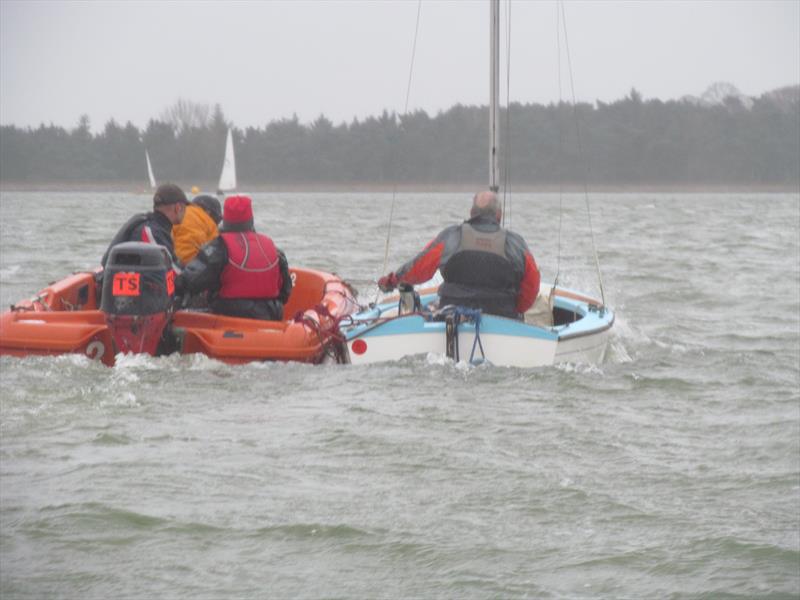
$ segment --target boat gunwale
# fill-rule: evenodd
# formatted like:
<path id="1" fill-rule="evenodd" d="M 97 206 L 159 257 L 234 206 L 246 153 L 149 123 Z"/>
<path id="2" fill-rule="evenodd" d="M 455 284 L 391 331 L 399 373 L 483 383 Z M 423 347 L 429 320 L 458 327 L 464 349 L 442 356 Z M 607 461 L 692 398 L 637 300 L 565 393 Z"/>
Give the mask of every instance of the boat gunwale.
<path id="1" fill-rule="evenodd" d="M 580 319 L 564 325 L 547 327 L 527 323 L 488 313 L 482 315 L 493 319 L 502 319 L 528 327 L 536 331 L 545 332 L 550 335 L 540 336 L 550 340 L 552 334 L 554 341 L 574 339 L 600 333 L 611 328 L 615 320 L 614 312 L 596 299 L 569 289 L 556 287 L 554 295 L 567 306 L 560 307 L 580 314 Z M 413 313 L 388 317 L 381 317 L 384 313 L 393 309 L 399 301 L 399 295 L 394 295 L 377 304 L 353 316 L 353 324 L 343 331 L 348 343 L 395 319 L 416 315 L 424 318 L 424 313 L 418 311 Z M 436 288 L 425 288 L 426 295 L 420 297 L 420 302 L 424 307 L 437 299 Z M 599 323 L 580 331 L 568 332 L 569 328 L 586 319 L 595 320 Z M 358 314 L 365 313 L 372 315 L 359 321 Z M 604 313 L 610 315 L 610 320 L 603 318 Z M 513 337 L 527 337 L 524 335 L 516 335 Z"/>

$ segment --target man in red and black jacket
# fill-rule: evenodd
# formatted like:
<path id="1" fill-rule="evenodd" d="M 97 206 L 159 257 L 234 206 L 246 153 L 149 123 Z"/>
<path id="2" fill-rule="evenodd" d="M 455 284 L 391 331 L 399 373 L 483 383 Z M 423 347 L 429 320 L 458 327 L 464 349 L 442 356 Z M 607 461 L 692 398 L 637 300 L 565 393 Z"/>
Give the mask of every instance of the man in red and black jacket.
<path id="1" fill-rule="evenodd" d="M 248 196 L 238 195 L 228 197 L 225 201 L 219 237 L 203 246 L 199 253 L 184 269 L 179 279 L 185 290 L 191 293 L 210 292 L 211 298 L 209 305 L 213 312 L 230 316 L 267 320 L 283 320 L 283 305 L 288 301 L 292 288 L 287 259 L 268 236 L 258 233 L 254 230 L 252 204 Z"/>
<path id="2" fill-rule="evenodd" d="M 111 248 L 118 244 L 126 242 L 140 242 L 160 245 L 167 250 L 171 258 L 174 270 L 180 273 L 179 261 L 175 253 L 172 231 L 173 226 L 182 223 L 188 202 L 185 194 L 179 186 L 171 183 L 159 185 L 153 197 L 153 212 L 135 214 L 124 224 L 113 238 L 101 260 L 101 264 L 105 266 Z"/>
<path id="3" fill-rule="evenodd" d="M 446 228 L 429 243 L 423 251 L 396 271 L 381 278 L 377 284 L 383 292 L 392 291 L 399 283 L 418 284 L 429 280 L 439 268 L 445 281 L 439 288 L 440 306 L 455 305 L 481 309 L 487 313 L 518 319 L 533 305 L 539 291 L 540 275 L 536 263 L 523 238 L 517 234 L 500 227 L 502 210 L 495 192 L 486 191 L 475 194 L 469 220 Z"/>

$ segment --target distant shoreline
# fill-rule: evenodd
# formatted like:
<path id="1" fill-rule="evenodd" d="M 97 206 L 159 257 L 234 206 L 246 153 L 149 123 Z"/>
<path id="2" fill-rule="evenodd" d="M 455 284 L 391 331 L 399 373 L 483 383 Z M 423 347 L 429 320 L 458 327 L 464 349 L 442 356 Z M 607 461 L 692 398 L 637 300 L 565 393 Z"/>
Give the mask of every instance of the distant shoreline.
<path id="1" fill-rule="evenodd" d="M 449 183 L 431 184 L 344 183 L 338 182 L 316 183 L 269 184 L 242 184 L 239 192 L 246 193 L 391 193 L 395 191 L 399 193 L 471 193 L 486 188 L 485 184 L 455 184 Z M 661 183 L 653 184 L 600 184 L 587 186 L 589 193 L 800 193 L 800 184 L 675 184 Z M 75 192 L 111 192 L 148 194 L 152 192 L 148 185 L 135 182 L 0 182 L 0 192 L 52 192 L 56 191 Z M 583 193 L 584 185 L 572 183 L 562 185 L 533 185 L 529 184 L 511 185 L 508 191 L 519 193 Z M 216 185 L 205 182 L 190 184 L 178 182 L 188 194 L 195 184 L 201 193 L 216 194 Z"/>

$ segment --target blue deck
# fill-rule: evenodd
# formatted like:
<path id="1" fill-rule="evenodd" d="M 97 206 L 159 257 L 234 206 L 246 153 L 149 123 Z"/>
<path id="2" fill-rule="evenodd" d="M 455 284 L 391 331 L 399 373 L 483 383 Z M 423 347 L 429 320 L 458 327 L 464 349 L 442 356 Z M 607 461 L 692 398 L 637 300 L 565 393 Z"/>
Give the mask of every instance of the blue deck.
<path id="1" fill-rule="evenodd" d="M 557 308 L 576 313 L 580 317 L 575 321 L 567 324 L 550 327 L 541 327 L 508 318 L 485 314 L 481 315 L 480 330 L 482 334 L 491 334 L 553 340 L 561 340 L 586 335 L 609 328 L 614 322 L 614 313 L 608 308 L 601 309 L 584 301 L 557 295 L 554 303 Z M 366 338 L 377 336 L 443 333 L 446 326 L 444 320 L 435 320 L 427 307 L 438 298 L 436 294 L 428 294 L 421 297 L 422 312 L 395 316 L 382 315 L 395 315 L 398 304 L 397 300 L 382 303 L 354 315 L 352 325 L 343 324 L 342 329 L 348 341 L 361 337 Z M 473 320 L 463 320 L 459 325 L 459 330 L 463 332 L 474 331 L 476 325 Z"/>

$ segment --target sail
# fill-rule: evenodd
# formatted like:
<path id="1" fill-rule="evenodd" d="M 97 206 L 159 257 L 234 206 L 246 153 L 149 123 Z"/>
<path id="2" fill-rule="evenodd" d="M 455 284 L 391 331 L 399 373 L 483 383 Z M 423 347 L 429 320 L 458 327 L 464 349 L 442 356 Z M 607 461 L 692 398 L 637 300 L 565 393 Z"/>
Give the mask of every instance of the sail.
<path id="1" fill-rule="evenodd" d="M 154 176 L 150 159 L 149 154 L 145 148 L 147 168 L 148 175 L 151 188 L 154 189 L 157 187 L 156 181 Z"/>
<path id="2" fill-rule="evenodd" d="M 237 186 L 235 161 L 231 129 L 228 130 L 226 145 L 224 161 L 218 187 L 219 192 L 225 192 L 234 191 Z"/>

